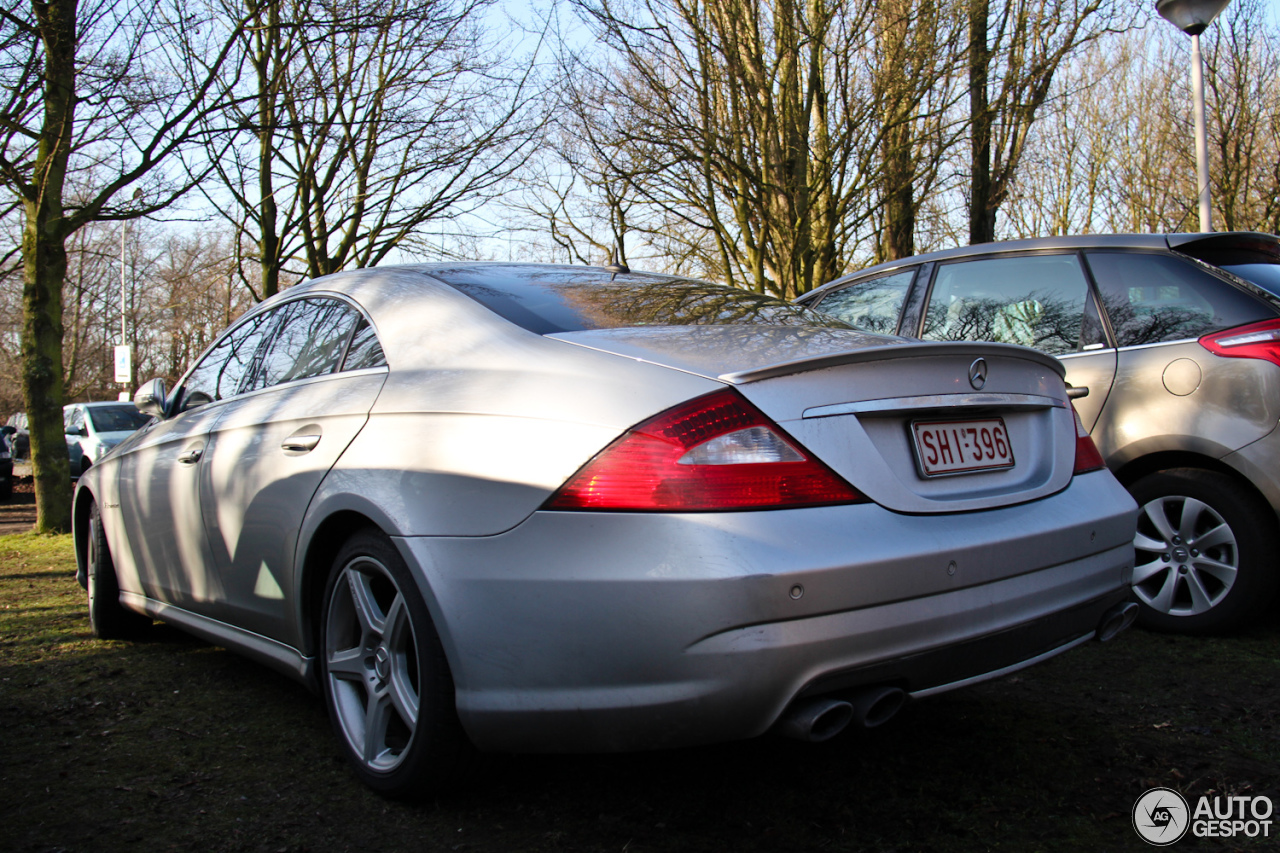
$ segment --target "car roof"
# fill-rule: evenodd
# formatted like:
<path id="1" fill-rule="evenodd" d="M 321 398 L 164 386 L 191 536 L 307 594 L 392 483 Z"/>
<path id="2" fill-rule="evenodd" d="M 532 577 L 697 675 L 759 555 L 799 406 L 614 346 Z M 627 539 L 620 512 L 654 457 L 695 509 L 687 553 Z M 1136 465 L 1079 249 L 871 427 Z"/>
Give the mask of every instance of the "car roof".
<path id="1" fill-rule="evenodd" d="M 853 280 L 924 263 L 1023 252 L 1046 250 L 1116 249 L 1170 250 L 1245 248 L 1259 249 L 1280 256 L 1280 236 L 1259 232 L 1216 232 L 1210 233 L 1132 234 L 1099 234 L 1033 238 L 976 244 L 922 254 L 886 262 L 851 273 L 814 289 L 811 294 L 822 292 Z"/>

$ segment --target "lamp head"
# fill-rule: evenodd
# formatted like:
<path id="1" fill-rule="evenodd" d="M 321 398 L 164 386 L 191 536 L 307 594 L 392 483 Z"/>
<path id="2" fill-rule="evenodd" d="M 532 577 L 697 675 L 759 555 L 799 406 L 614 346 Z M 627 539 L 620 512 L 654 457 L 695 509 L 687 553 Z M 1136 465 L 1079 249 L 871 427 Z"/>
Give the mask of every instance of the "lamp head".
<path id="1" fill-rule="evenodd" d="M 1200 35 L 1208 26 L 1227 6 L 1230 0 L 1156 0 L 1156 9 L 1158 14 L 1189 35 Z"/>

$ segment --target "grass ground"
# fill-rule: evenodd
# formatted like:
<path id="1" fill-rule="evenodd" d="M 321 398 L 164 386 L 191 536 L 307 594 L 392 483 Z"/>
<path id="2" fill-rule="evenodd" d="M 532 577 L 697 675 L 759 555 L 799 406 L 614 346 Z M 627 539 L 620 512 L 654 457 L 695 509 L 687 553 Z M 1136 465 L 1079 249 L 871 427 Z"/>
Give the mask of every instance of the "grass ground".
<path id="1" fill-rule="evenodd" d="M 203 851 L 813 851 L 1148 850 L 1130 826 L 1130 809 L 1143 790 L 1160 784 L 1188 793 L 1267 794 L 1280 806 L 1280 625 L 1275 620 L 1240 637 L 1206 640 L 1129 631 L 1111 644 L 1091 644 L 1007 679 L 915 703 L 883 729 L 849 733 L 819 746 L 769 738 L 697 749 L 619 756 L 484 757 L 468 785 L 452 794 L 417 806 L 386 802 L 359 785 L 343 764 L 320 703 L 303 688 L 243 659 L 159 625 L 144 642 L 105 642 L 91 638 L 68 537 L 0 535 L 0 851 L 198 850 Z M 1187 838 L 1177 848 L 1264 850 L 1276 842 L 1200 842 Z"/>

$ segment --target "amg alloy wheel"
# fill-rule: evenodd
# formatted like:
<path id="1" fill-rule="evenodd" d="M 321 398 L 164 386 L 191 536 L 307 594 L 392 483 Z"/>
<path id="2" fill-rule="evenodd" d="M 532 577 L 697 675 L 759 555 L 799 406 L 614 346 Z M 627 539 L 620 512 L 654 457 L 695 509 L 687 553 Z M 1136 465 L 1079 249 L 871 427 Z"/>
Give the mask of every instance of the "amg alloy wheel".
<path id="1" fill-rule="evenodd" d="M 321 652 L 323 685 L 331 720 L 358 775 L 365 783 L 389 796 L 406 797 L 425 794 L 444 786 L 455 770 L 466 743 L 456 716 L 452 678 L 428 611 L 393 545 L 377 532 L 357 533 L 340 551 L 330 576 L 323 611 Z"/>

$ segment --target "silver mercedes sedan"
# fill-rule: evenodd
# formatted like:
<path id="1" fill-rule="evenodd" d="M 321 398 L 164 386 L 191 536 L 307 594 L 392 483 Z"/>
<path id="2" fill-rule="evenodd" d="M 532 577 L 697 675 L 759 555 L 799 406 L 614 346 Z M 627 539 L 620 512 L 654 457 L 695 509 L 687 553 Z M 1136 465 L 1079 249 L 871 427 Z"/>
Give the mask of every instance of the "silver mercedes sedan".
<path id="1" fill-rule="evenodd" d="M 153 419 L 81 477 L 74 500 L 76 554 L 96 635 L 123 638 L 159 619 L 280 670 L 322 692 L 342 746 L 362 781 L 393 797 L 445 787 L 470 751 L 640 750 L 752 737 L 771 730 L 814 741 L 887 720 L 904 702 L 1004 674 L 1125 628 L 1135 613 L 1128 597 L 1137 506 L 1104 466 L 1069 402 L 1059 361 L 1019 345 L 921 342 L 855 331 L 841 321 L 761 295 L 685 279 L 587 267 L 468 264 L 365 269 L 309 280 L 256 307 L 225 332 L 171 391 L 156 379 L 134 398 Z"/>

